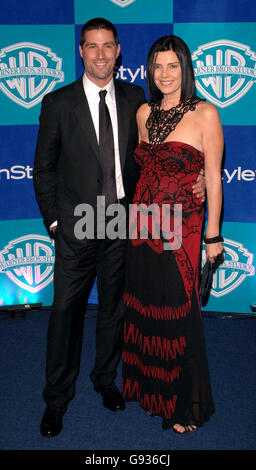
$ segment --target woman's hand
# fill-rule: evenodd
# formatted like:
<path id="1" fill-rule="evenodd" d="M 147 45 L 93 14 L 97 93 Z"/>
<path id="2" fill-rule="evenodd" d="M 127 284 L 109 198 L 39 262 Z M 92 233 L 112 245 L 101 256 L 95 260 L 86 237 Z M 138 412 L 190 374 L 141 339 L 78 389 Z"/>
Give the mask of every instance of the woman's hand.
<path id="1" fill-rule="evenodd" d="M 214 263 L 216 259 L 219 255 L 223 254 L 224 250 L 222 243 L 223 242 L 219 242 L 217 243 L 205 244 L 206 254 L 207 257 L 211 263 Z"/>

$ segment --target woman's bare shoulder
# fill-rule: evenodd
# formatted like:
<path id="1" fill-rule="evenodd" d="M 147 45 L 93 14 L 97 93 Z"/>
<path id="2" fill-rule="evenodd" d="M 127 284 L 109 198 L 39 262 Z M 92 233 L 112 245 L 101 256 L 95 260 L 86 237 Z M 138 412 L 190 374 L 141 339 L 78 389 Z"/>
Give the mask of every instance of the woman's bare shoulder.
<path id="1" fill-rule="evenodd" d="M 197 114 L 203 119 L 209 119 L 216 118 L 217 115 L 218 117 L 218 110 L 216 106 L 206 101 L 203 101 L 203 100 L 198 103 L 197 102 L 196 108 Z"/>
<path id="2" fill-rule="evenodd" d="M 144 103 L 138 108 L 137 113 L 137 119 L 139 120 L 143 120 L 147 119 L 150 113 L 151 109 L 150 105 L 148 103 Z"/>

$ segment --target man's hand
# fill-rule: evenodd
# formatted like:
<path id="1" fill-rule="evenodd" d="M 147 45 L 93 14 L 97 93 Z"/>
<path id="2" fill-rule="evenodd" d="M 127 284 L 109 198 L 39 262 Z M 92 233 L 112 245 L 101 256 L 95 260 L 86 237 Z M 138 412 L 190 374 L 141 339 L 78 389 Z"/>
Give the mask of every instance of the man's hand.
<path id="1" fill-rule="evenodd" d="M 206 198 L 205 195 L 205 190 L 206 186 L 205 182 L 204 171 L 205 170 L 201 169 L 196 182 L 192 188 L 193 189 L 193 193 L 197 196 L 195 197 L 201 198 L 202 202 L 204 202 Z"/>
<path id="2" fill-rule="evenodd" d="M 56 230 L 57 226 L 57 221 L 53 222 L 50 226 L 50 231 L 54 234 Z"/>

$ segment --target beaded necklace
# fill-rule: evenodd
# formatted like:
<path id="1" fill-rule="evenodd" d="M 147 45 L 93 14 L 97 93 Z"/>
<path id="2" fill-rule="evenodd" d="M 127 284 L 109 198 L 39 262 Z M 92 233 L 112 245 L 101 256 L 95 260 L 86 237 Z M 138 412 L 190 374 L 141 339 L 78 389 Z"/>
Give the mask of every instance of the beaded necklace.
<path id="1" fill-rule="evenodd" d="M 203 99 L 196 96 L 189 97 L 190 98 L 174 107 L 173 107 L 168 110 L 160 109 L 160 104 L 154 103 L 150 103 L 151 111 L 146 123 L 146 127 L 148 130 L 150 143 L 154 144 L 158 144 L 163 142 L 166 138 L 176 127 L 186 112 L 190 111 L 194 111 L 196 108 L 196 104 Z"/>

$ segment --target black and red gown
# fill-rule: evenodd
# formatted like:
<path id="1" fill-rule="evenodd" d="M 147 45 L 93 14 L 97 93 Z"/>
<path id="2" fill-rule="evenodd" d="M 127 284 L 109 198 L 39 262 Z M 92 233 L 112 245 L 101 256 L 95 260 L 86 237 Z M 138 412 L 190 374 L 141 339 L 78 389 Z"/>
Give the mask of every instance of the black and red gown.
<path id="1" fill-rule="evenodd" d="M 130 211 L 130 227 L 126 271 L 126 280 L 124 298 L 125 315 L 122 378 L 122 393 L 125 401 L 137 401 L 149 414 L 163 417 L 163 428 L 168 429 L 175 424 L 202 426 L 204 422 L 208 421 L 214 409 L 210 383 L 198 289 L 202 224 L 204 216 L 204 207 L 200 199 L 193 195 L 192 188 L 204 163 L 204 155 L 194 147 L 185 143 L 173 141 L 154 144 L 141 141 L 135 152 L 135 159 L 142 169 Z M 141 213 L 136 209 L 141 205 Z M 148 209 L 151 204 L 151 214 Z"/>

